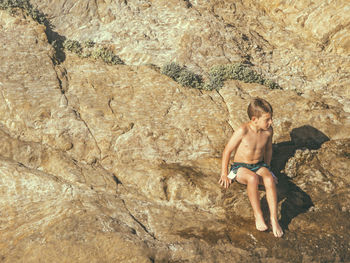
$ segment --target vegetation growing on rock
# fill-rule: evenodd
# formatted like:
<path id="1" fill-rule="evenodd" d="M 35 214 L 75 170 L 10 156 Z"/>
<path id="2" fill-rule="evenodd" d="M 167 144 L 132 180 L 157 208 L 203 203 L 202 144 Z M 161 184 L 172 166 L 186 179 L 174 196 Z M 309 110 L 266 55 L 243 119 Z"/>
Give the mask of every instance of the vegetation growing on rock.
<path id="1" fill-rule="evenodd" d="M 188 88 L 179 89 L 170 78 L 159 78 L 158 72 L 139 67 L 103 67 L 92 59 L 77 59 L 75 54 L 62 58 L 67 60 L 59 67 L 52 66 L 52 51 L 43 34 L 43 28 L 20 9 L 16 18 L 0 11 L 1 47 L 0 60 L 2 64 L 0 79 L 3 105 L 0 109 L 0 152 L 2 232 L 0 238 L 1 262 L 90 262 L 243 262 L 277 261 L 282 262 L 350 262 L 349 237 L 345 231 L 350 228 L 349 178 L 345 167 L 350 167 L 350 149 L 347 96 L 345 91 L 340 102 L 323 91 L 304 90 L 304 96 L 297 96 L 296 92 L 276 90 L 270 93 L 268 87 L 232 82 L 218 94 L 203 95 Z M 220 154 L 228 137 L 246 115 L 245 109 L 251 98 L 256 96 L 263 97 L 272 102 L 275 111 L 274 132 L 274 156 L 271 166 L 279 179 L 278 196 L 281 219 L 286 235 L 279 242 L 269 233 L 261 233 L 255 230 L 253 213 L 244 187 L 236 183 L 226 190 L 220 189 L 215 177 L 219 175 Z M 333 84 L 345 76 L 346 66 L 338 72 L 316 69 L 308 71 L 304 62 L 310 59 L 310 63 L 319 65 L 319 57 L 324 58 L 325 68 L 340 65 L 334 55 L 328 61 L 326 52 L 316 52 L 305 57 L 304 61 L 285 67 L 304 70 L 307 78 L 325 77 L 308 82 L 320 85 Z M 67 25 L 66 12 L 74 4 L 70 14 L 96 14 L 97 5 L 77 5 L 78 1 L 68 0 L 63 7 L 59 1 L 29 1 L 47 6 L 46 13 L 58 10 L 61 14 L 49 14 Z M 290 48 L 275 46 L 276 54 L 266 61 L 252 61 L 266 72 L 271 68 L 286 89 L 295 79 L 283 81 L 283 72 L 275 70 L 289 62 L 288 54 L 294 54 L 299 47 Z M 163 10 L 175 12 L 170 3 L 177 7 L 177 16 L 187 10 L 176 2 L 152 1 L 153 8 L 164 18 Z M 79 35 L 80 29 L 70 31 L 55 25 L 59 32 L 72 39 L 82 40 L 91 38 L 100 43 L 105 40 L 92 35 Z M 126 4 L 115 1 L 121 8 L 140 9 L 141 16 L 145 16 L 145 4 L 136 0 L 131 0 Z M 315 143 L 325 141 L 319 132 L 307 129 L 306 123 L 324 133 L 331 140 L 318 149 L 314 148 Z M 68 52 L 63 46 L 64 38 L 59 39 L 49 31 L 53 46 L 57 44 L 57 50 Z M 80 41 L 83 56 L 86 50 L 102 47 L 92 41 Z M 209 53 L 212 43 L 203 38 L 203 50 L 192 44 L 190 52 L 195 50 Z M 158 46 L 152 46 L 151 61 L 160 64 L 154 54 L 161 53 L 162 59 L 167 56 Z M 207 72 L 198 61 L 202 59 L 203 55 L 186 60 L 186 66 L 195 65 Z M 194 16 L 194 8 L 209 10 L 204 17 L 211 16 L 212 10 L 193 2 L 194 7 L 188 17 Z M 233 18 L 242 18 L 237 2 L 237 11 L 225 8 Z M 145 29 L 132 15 L 128 17 L 141 31 Z M 266 194 L 261 191 L 262 209 L 267 209 Z M 130 54 L 137 57 L 135 45 L 127 38 L 130 43 Z M 204 57 L 207 64 L 216 65 L 223 62 Z M 228 60 L 237 61 L 233 55 L 227 52 Z M 126 61 L 138 64 L 148 59 Z M 172 55 L 180 50 L 169 46 Z M 236 21 L 251 31 L 249 26 L 241 21 Z M 166 29 L 178 28 L 170 23 Z M 218 24 L 212 29 L 221 32 Z M 270 51 L 262 46 L 265 55 Z M 240 28 L 230 28 L 238 33 Z M 335 76 L 329 82 L 324 79 Z M 255 23 L 254 17 L 246 16 Z M 112 3 L 104 8 L 113 8 Z M 101 24 L 101 33 L 105 32 Z"/>
<path id="2" fill-rule="evenodd" d="M 20 9 L 24 11 L 27 15 L 31 16 L 34 20 L 41 24 L 43 24 L 46 22 L 46 18 L 44 14 L 37 9 L 33 7 L 29 0 L 2 0 L 0 3 L 0 9 L 9 11 L 12 14 L 16 12 L 16 9 Z"/>
<path id="3" fill-rule="evenodd" d="M 114 54 L 112 50 L 106 47 L 103 47 L 93 50 L 92 55 L 95 59 L 102 59 L 105 63 L 115 65 L 120 64 L 124 64 L 124 63 L 118 56 Z"/>
<path id="4" fill-rule="evenodd" d="M 271 89 L 282 89 L 277 83 L 270 80 L 266 79 L 260 74 L 255 71 L 247 65 L 240 63 L 234 63 L 236 64 L 221 65 L 215 66 L 210 69 L 209 74 L 209 82 L 205 84 L 205 89 L 210 90 L 216 89 L 220 89 L 223 85 L 225 80 L 233 79 L 242 81 L 246 83 L 255 83 L 263 85 L 268 87 Z"/>
<path id="5" fill-rule="evenodd" d="M 110 48 L 97 46 L 95 49 L 95 43 L 91 40 L 84 41 L 83 46 L 79 41 L 67 39 L 62 43 L 62 39 L 55 39 L 50 41 L 50 42 L 56 51 L 57 54 L 61 53 L 65 50 L 76 54 L 80 57 L 92 57 L 96 59 L 100 59 L 106 63 L 114 65 L 121 64 L 125 64 Z M 51 26 L 44 13 L 33 7 L 29 0 L 2 0 L 0 3 L 0 9 L 5 10 L 12 14 L 16 13 L 16 10 L 20 9 L 25 12 L 25 14 L 31 17 L 35 21 L 46 26 L 47 28 Z"/>
<path id="6" fill-rule="evenodd" d="M 174 62 L 172 62 L 163 66 L 161 70 L 161 73 L 166 75 L 170 77 L 174 80 L 179 83 L 183 86 L 201 89 L 203 86 L 203 80 L 201 76 L 192 72 L 184 66 L 180 66 L 180 65 Z"/>
<path id="7" fill-rule="evenodd" d="M 91 57 L 95 59 L 100 59 L 106 63 L 111 65 L 124 64 L 124 62 L 116 55 L 114 53 L 110 48 L 103 46 L 98 45 L 91 40 L 87 40 L 82 45 L 79 41 L 75 40 L 65 40 L 63 44 L 64 49 L 76 54 L 80 57 L 86 58 Z"/>
<path id="8" fill-rule="evenodd" d="M 161 73 L 166 75 L 170 77 L 177 82 L 184 86 L 201 89 L 210 90 L 219 90 L 223 85 L 225 80 L 233 79 L 242 81 L 246 83 L 255 83 L 260 84 L 266 86 L 271 89 L 282 89 L 277 83 L 271 80 L 265 78 L 260 74 L 255 71 L 247 65 L 240 63 L 231 64 L 225 65 L 218 65 L 211 68 L 209 72 L 209 80 L 206 82 L 204 82 L 202 76 L 194 73 L 189 70 L 184 66 L 180 66 L 178 63 L 173 62 L 167 64 L 162 68 Z"/>
<path id="9" fill-rule="evenodd" d="M 67 40 L 63 43 L 63 47 L 67 50 L 71 52 L 79 55 L 80 57 L 82 53 L 82 49 L 83 49 L 79 41 L 73 40 Z"/>

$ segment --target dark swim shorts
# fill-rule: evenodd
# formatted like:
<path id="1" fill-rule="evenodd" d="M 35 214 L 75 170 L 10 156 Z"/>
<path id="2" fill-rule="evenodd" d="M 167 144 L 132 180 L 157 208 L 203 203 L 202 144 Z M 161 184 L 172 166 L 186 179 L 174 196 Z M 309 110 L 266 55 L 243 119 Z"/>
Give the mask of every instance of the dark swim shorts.
<path id="1" fill-rule="evenodd" d="M 233 180 L 236 178 L 238 169 L 242 167 L 246 168 L 254 172 L 257 172 L 261 167 L 265 167 L 268 168 L 275 180 L 277 179 L 275 175 L 272 172 L 270 168 L 267 164 L 262 161 L 259 162 L 255 164 L 249 164 L 245 163 L 235 162 L 231 165 L 230 172 L 228 176 L 229 179 Z"/>

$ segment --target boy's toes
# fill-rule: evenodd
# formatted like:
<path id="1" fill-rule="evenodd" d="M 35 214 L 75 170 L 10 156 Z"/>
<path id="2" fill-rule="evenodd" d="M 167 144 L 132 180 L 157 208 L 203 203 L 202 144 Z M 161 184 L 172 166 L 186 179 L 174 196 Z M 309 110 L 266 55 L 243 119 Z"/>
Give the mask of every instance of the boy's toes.
<path id="1" fill-rule="evenodd" d="M 271 220 L 271 224 L 273 233 L 275 237 L 279 237 L 278 238 L 283 236 L 283 234 L 284 234 L 282 229 L 277 220 Z"/>
<path id="2" fill-rule="evenodd" d="M 269 228 L 266 226 L 256 226 L 256 227 L 258 231 L 262 231 L 262 232 L 267 230 Z"/>
<path id="3" fill-rule="evenodd" d="M 256 229 L 259 231 L 265 231 L 269 228 L 268 227 L 265 223 L 265 222 L 257 220 L 256 223 Z"/>
<path id="4" fill-rule="evenodd" d="M 274 228 L 273 231 L 274 236 L 279 238 L 283 236 L 283 234 L 284 234 L 282 229 L 280 228 L 282 227 L 277 226 L 279 227 Z"/>

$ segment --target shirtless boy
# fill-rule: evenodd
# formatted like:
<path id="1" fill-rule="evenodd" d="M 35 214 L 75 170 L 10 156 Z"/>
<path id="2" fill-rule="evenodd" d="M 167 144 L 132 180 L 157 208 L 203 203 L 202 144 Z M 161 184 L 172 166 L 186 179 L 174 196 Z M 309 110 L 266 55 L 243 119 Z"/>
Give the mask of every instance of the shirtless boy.
<path id="1" fill-rule="evenodd" d="M 247 185 L 248 196 L 254 213 L 256 228 L 260 231 L 266 231 L 268 228 L 264 220 L 261 208 L 258 187 L 259 184 L 264 184 L 266 191 L 266 196 L 270 212 L 270 221 L 273 233 L 275 237 L 281 237 L 283 232 L 278 222 L 277 197 L 276 185 L 277 179 L 269 169 L 272 156 L 272 138 L 273 134 L 272 123 L 272 117 L 273 111 L 271 105 L 265 100 L 260 98 L 256 98 L 248 105 L 248 114 L 250 121 L 242 125 L 236 130 L 224 149 L 222 156 L 222 161 L 221 176 L 219 182 L 224 188 L 228 188 L 231 183 L 233 178 L 242 184 Z M 234 162 L 231 167 L 231 172 L 228 178 L 228 164 L 232 151 L 234 154 Z"/>

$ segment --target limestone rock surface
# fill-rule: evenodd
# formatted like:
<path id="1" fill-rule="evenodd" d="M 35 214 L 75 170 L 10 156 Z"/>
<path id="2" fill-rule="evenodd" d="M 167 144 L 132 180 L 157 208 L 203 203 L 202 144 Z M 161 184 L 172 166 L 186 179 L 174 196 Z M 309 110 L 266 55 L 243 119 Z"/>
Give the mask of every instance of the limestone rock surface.
<path id="1" fill-rule="evenodd" d="M 349 97 L 349 34 L 350 3 L 346 0 L 322 1 L 243 1 L 239 2 L 231 0 L 189 1 L 176 0 L 166 1 L 137 0 L 119 1 L 91 1 L 77 0 L 41 1 L 33 0 L 32 3 L 48 15 L 57 32 L 67 38 L 82 41 L 89 40 L 111 44 L 117 53 L 126 63 L 139 65 L 149 63 L 161 66 L 168 62 L 176 61 L 187 66 L 192 70 L 205 76 L 211 66 L 248 60 L 259 71 L 286 89 L 296 90 L 300 93 L 315 91 L 319 96 L 330 97 L 340 101 L 346 111 L 350 112 Z"/>
<path id="2" fill-rule="evenodd" d="M 127 65 L 109 65 L 91 58 L 81 58 L 67 51 L 59 64 L 55 59 L 55 49 L 48 38 L 53 37 L 44 25 L 39 24 L 19 10 L 12 14 L 0 9 L 0 92 L 0 219 L 0 262 L 318 262 L 349 262 L 349 183 L 347 172 L 349 165 L 349 117 L 347 79 L 346 51 L 340 48 L 320 50 L 316 47 L 317 40 L 307 39 L 311 26 L 301 31 L 283 30 L 283 24 L 294 19 L 293 12 L 286 12 L 286 19 L 271 18 L 264 3 L 255 6 L 247 0 L 244 4 L 228 1 L 33 1 L 48 17 L 60 35 L 81 40 L 89 39 L 112 44 Z M 262 233 L 255 230 L 253 216 L 244 186 L 235 183 L 227 190 L 220 189 L 218 183 L 222 150 L 231 135 L 241 122 L 247 121 L 246 108 L 251 97 L 260 96 L 270 101 L 274 109 L 274 156 L 272 167 L 279 179 L 278 192 L 281 221 L 285 234 L 282 239 L 275 239 L 270 231 Z M 183 87 L 145 63 L 161 64 L 168 59 L 176 59 L 203 73 L 213 64 L 237 61 L 247 56 L 269 76 L 278 76 L 286 86 L 285 90 L 272 90 L 260 85 L 228 80 L 220 91 L 206 91 Z M 301 69 L 299 64 L 290 65 L 294 54 L 299 54 L 304 62 L 318 64 L 320 56 L 327 63 L 332 62 L 325 77 L 316 67 L 316 76 L 308 73 L 296 91 L 291 84 L 302 76 L 290 68 Z M 294 36 L 295 43 L 300 42 L 301 47 L 287 48 L 283 42 L 287 36 Z M 264 214 L 268 217 L 265 193 L 262 188 L 261 195 Z M 316 11 L 306 10 L 312 14 L 330 9 L 322 5 Z M 268 24 L 272 27 L 264 36 L 261 32 Z M 282 32 L 277 36 L 268 38 L 268 32 Z M 343 4 L 332 7 L 347 11 Z M 331 36 L 330 41 L 339 44 L 337 37 Z M 242 27 L 238 18 L 248 23 Z M 308 43 L 308 49 L 303 48 L 302 43 Z M 149 54 L 142 58 L 141 52 Z"/>

